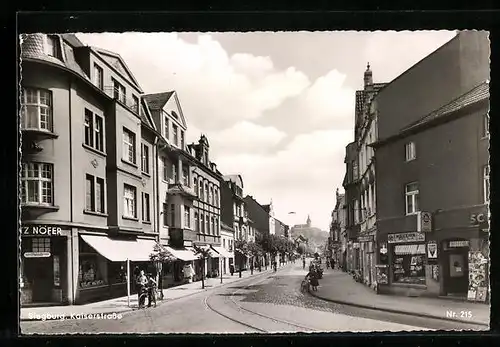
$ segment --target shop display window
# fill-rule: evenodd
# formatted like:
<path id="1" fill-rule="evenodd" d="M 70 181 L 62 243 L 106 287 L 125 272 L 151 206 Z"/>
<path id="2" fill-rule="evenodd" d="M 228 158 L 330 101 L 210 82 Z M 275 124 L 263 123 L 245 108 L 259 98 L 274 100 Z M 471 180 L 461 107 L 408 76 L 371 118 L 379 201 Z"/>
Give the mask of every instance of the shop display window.
<path id="1" fill-rule="evenodd" d="M 50 238 L 32 238 L 32 252 L 51 252 Z"/>
<path id="2" fill-rule="evenodd" d="M 102 266 L 100 263 L 97 255 L 80 255 L 79 278 L 79 284 L 82 289 L 90 287 L 99 286 L 107 284 L 105 277 L 102 270 Z"/>
<path id="3" fill-rule="evenodd" d="M 397 245 L 394 247 L 393 260 L 393 279 L 394 283 L 419 284 L 426 284 L 425 271 L 425 245 L 421 244 L 415 244 L 413 245 Z"/>
<path id="4" fill-rule="evenodd" d="M 126 278 L 127 272 L 126 267 L 126 263 L 120 262 L 108 262 L 108 270 L 109 280 L 110 284 L 115 284 L 126 283 Z"/>

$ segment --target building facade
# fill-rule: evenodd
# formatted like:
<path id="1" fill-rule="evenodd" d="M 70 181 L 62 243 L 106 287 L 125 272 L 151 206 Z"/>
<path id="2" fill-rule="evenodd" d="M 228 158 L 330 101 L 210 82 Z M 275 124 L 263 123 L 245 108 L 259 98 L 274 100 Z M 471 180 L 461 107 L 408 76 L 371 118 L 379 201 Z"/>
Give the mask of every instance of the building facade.
<path id="1" fill-rule="evenodd" d="M 359 234 L 356 241 L 359 245 L 359 267 L 364 283 L 369 286 L 375 288 L 375 265 L 377 264 L 376 251 L 376 177 L 374 161 L 374 149 L 369 146 L 377 140 L 377 118 L 375 98 L 380 89 L 387 85 L 384 83 L 373 83 L 373 74 L 368 63 L 364 76 L 364 89 L 356 92 L 355 125 L 355 140 L 358 153 L 359 187 L 360 200 L 355 202 L 360 226 Z"/>
<path id="2" fill-rule="evenodd" d="M 377 96 L 379 139 L 375 146 L 377 181 L 377 238 L 380 260 L 377 277 L 380 291 L 406 295 L 455 296 L 477 301 L 488 300 L 489 200 L 488 116 L 489 100 L 489 45 L 487 33 L 467 31 L 459 33 L 450 41 L 390 83 Z"/>
<path id="3" fill-rule="evenodd" d="M 331 220 L 329 236 L 327 246 L 328 251 L 327 253 L 329 257 L 333 258 L 340 268 L 345 269 L 347 262 L 347 248 L 346 225 L 346 216 L 347 212 L 345 198 L 345 194 L 340 194 L 337 188 L 336 195 L 336 204 L 334 209 L 332 212 L 332 220 Z"/>
<path id="4" fill-rule="evenodd" d="M 22 239 L 21 246 L 21 303 L 79 303 L 126 294 L 125 261 L 146 262 L 157 237 L 155 206 L 152 201 L 154 183 L 147 171 L 155 171 L 152 162 L 146 167 L 140 155 L 142 147 L 151 149 L 155 141 L 155 135 L 149 130 L 151 123 L 141 101 L 142 89 L 119 55 L 99 49 L 85 46 L 73 34 L 57 35 L 32 34 L 23 36 L 22 49 L 23 78 L 21 82 L 21 126 L 23 137 L 23 157 L 21 167 Z M 132 248 L 138 249 L 136 254 L 129 254 Z"/>

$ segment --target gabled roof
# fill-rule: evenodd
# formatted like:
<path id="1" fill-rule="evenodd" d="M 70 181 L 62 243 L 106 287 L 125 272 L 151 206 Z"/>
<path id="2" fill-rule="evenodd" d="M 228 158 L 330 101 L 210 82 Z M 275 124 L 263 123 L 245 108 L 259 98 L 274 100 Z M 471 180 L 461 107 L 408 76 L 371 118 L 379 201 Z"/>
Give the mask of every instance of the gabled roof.
<path id="1" fill-rule="evenodd" d="M 239 174 L 233 174 L 231 175 L 225 175 L 223 176 L 225 181 L 231 181 L 237 184 L 237 185 L 241 184 L 241 188 L 243 189 L 243 183 L 242 176 Z"/>
<path id="2" fill-rule="evenodd" d="M 149 94 L 144 95 L 144 98 L 147 102 L 151 110 L 158 110 L 162 109 L 174 93 L 174 91 L 168 91 L 170 92 L 165 92 Z"/>
<path id="3" fill-rule="evenodd" d="M 91 47 L 91 49 L 99 55 L 109 64 L 114 68 L 121 74 L 126 78 L 129 79 L 140 92 L 140 93 L 144 93 L 138 82 L 135 78 L 131 71 L 128 67 L 125 62 L 119 54 L 96 47 Z"/>
<path id="4" fill-rule="evenodd" d="M 141 121 L 145 124 L 150 128 L 156 131 L 157 129 L 147 104 L 143 97 L 140 100 L 140 112 Z"/>
<path id="5" fill-rule="evenodd" d="M 489 98 L 489 81 L 486 81 L 464 94 L 438 109 L 423 117 L 417 121 L 402 129 L 401 132 L 411 129 L 418 126 L 429 122 L 435 119 L 445 116 L 477 102 L 481 101 L 485 99 Z"/>

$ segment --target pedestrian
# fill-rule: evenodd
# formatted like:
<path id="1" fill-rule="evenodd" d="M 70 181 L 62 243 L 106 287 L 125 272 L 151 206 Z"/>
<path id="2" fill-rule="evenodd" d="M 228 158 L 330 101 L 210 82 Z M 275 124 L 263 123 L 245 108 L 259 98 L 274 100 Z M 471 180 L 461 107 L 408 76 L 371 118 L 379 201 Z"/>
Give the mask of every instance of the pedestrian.
<path id="1" fill-rule="evenodd" d="M 335 268 L 335 261 L 332 257 L 331 260 L 331 267 L 333 271 Z"/>
<path id="2" fill-rule="evenodd" d="M 319 284 L 318 277 L 318 276 L 313 266 L 313 269 L 309 271 L 305 278 L 307 281 L 308 279 L 313 291 L 317 291 L 317 288 Z"/>
<path id="3" fill-rule="evenodd" d="M 303 269 L 305 269 L 306 263 L 306 262 L 305 258 L 302 259 L 303 263 Z"/>
<path id="4" fill-rule="evenodd" d="M 147 280 L 148 280 L 147 284 L 148 298 L 148 307 L 151 307 L 152 302 L 154 301 L 156 307 L 156 293 L 155 291 L 157 283 L 156 282 L 153 277 L 151 273 L 150 272 L 147 276 Z"/>
<path id="5" fill-rule="evenodd" d="M 328 260 L 325 261 L 326 265 L 326 267 L 328 270 L 330 266 L 330 262 L 329 264 Z"/>
<path id="6" fill-rule="evenodd" d="M 230 267 L 230 272 L 231 276 L 233 276 L 235 271 L 234 265 L 232 264 L 230 264 L 229 269 Z"/>
<path id="7" fill-rule="evenodd" d="M 140 270 L 140 273 L 137 279 L 138 295 L 138 302 L 139 308 L 143 307 L 144 306 L 145 296 L 141 295 L 146 291 L 146 286 L 148 282 L 148 280 L 146 276 L 145 275 L 144 270 Z"/>

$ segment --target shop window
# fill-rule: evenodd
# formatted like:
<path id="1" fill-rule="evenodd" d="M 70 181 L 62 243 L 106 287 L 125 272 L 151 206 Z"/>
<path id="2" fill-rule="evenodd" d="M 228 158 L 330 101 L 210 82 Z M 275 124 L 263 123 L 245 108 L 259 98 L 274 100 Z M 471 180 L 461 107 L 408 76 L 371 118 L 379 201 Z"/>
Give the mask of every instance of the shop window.
<path id="1" fill-rule="evenodd" d="M 424 284 L 426 283 L 425 276 L 425 266 L 424 262 L 425 258 L 425 244 L 410 244 L 408 245 L 395 245 L 393 250 L 394 254 L 393 259 L 393 280 L 395 283 Z"/>
<path id="2" fill-rule="evenodd" d="M 108 276 L 110 284 L 126 283 L 126 267 L 124 263 L 118 262 L 108 262 Z"/>
<path id="3" fill-rule="evenodd" d="M 105 285 L 107 281 L 105 279 L 103 275 L 103 260 L 99 259 L 99 255 L 95 254 L 87 254 L 83 255 L 80 255 L 80 260 L 79 273 L 78 278 L 80 287 L 85 288 L 103 285 Z"/>
<path id="4" fill-rule="evenodd" d="M 50 238 L 32 238 L 32 252 L 51 252 L 51 247 Z"/>
<path id="5" fill-rule="evenodd" d="M 60 261 L 59 256 L 55 255 L 53 257 L 53 270 L 54 282 L 54 286 L 60 286 Z"/>

